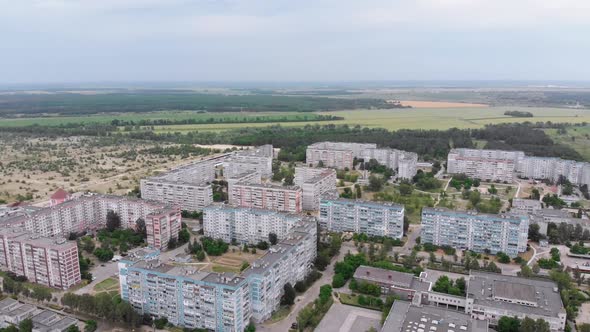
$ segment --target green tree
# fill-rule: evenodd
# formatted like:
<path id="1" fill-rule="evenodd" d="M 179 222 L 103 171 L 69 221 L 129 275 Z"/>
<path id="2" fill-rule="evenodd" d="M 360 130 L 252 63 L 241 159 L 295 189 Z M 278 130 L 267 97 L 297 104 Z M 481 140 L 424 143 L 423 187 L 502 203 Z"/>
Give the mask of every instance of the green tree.
<path id="1" fill-rule="evenodd" d="M 147 237 L 147 230 L 145 222 L 146 221 L 142 218 L 138 218 L 136 221 L 136 232 L 141 235 L 143 239 L 146 239 Z"/>
<path id="2" fill-rule="evenodd" d="M 519 332 L 520 323 L 518 319 L 514 317 L 503 316 L 499 319 L 498 324 L 497 331 L 500 332 Z"/>
<path id="3" fill-rule="evenodd" d="M 333 277 L 332 283 L 332 287 L 335 288 L 339 288 L 344 286 L 346 282 L 346 281 L 343 275 L 341 274 L 335 274 Z"/>
<path id="4" fill-rule="evenodd" d="M 281 304 L 284 305 L 290 305 L 294 304 L 294 301 L 296 296 L 296 292 L 290 283 L 286 283 L 283 288 L 283 295 L 281 299 Z"/>
<path id="5" fill-rule="evenodd" d="M 93 332 L 97 330 L 98 325 L 96 321 L 94 320 L 87 320 L 85 323 L 85 325 L 84 332 Z"/>
<path id="6" fill-rule="evenodd" d="M 33 323 L 31 319 L 29 318 L 22 320 L 19 324 L 19 332 L 32 332 L 33 328 Z"/>
<path id="7" fill-rule="evenodd" d="M 107 230 L 111 232 L 121 227 L 121 220 L 119 215 L 115 212 L 111 210 L 110 209 L 107 213 L 106 218 L 106 226 Z"/>
<path id="8" fill-rule="evenodd" d="M 369 178 L 369 184 L 367 188 L 371 191 L 373 192 L 377 192 L 381 190 L 383 186 L 383 180 L 381 177 L 374 175 L 370 175 Z"/>
<path id="9" fill-rule="evenodd" d="M 278 242 L 278 238 L 276 233 L 270 232 L 268 235 L 270 244 L 272 245 L 276 245 Z"/>

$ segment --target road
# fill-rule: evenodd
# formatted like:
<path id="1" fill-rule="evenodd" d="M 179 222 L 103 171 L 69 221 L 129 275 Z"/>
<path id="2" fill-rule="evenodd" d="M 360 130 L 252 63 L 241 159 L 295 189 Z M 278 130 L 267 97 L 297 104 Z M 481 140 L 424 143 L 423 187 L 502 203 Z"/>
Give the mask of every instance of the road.
<path id="1" fill-rule="evenodd" d="M 356 255 L 357 251 L 353 244 L 349 242 L 343 242 L 340 252 L 331 262 L 324 272 L 322 270 L 322 277 L 318 280 L 303 294 L 297 297 L 290 313 L 286 318 L 278 322 L 271 324 L 267 324 L 265 323 L 257 325 L 257 331 L 274 332 L 284 332 L 289 330 L 292 324 L 296 322 L 297 315 L 302 308 L 316 299 L 319 295 L 319 290 L 322 285 L 327 284 L 331 284 L 332 278 L 334 274 L 334 266 L 336 262 L 343 260 L 344 256 L 349 252 Z"/>
<path id="2" fill-rule="evenodd" d="M 410 224 L 409 227 L 407 234 L 407 240 L 403 247 L 393 247 L 392 249 L 392 253 L 407 254 L 411 253 L 412 250 L 416 244 L 416 239 L 420 236 L 421 230 L 421 224 Z"/>

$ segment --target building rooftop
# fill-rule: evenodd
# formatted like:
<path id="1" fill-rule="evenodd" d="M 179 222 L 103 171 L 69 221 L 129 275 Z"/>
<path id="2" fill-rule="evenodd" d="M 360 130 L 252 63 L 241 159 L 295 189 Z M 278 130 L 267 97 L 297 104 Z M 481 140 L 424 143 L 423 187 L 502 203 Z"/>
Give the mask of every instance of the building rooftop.
<path id="1" fill-rule="evenodd" d="M 282 212 L 273 210 L 263 209 L 249 207 L 245 207 L 233 206 L 223 203 L 214 203 L 203 208 L 203 212 L 214 211 L 239 212 L 249 213 L 257 215 L 280 215 L 285 218 L 291 218 L 299 220 L 306 219 L 304 215 L 293 213 Z"/>
<path id="2" fill-rule="evenodd" d="M 527 218 L 527 216 L 520 215 L 516 214 L 493 214 L 481 213 L 474 210 L 464 211 L 454 210 L 446 208 L 438 207 L 424 207 L 422 211 L 422 215 L 427 214 L 432 214 L 436 213 L 439 214 L 454 215 L 473 216 L 477 216 L 481 218 L 484 218 L 495 221 L 501 221 L 506 220 L 512 222 L 520 223 L 522 220 Z"/>
<path id="3" fill-rule="evenodd" d="M 403 205 L 390 202 L 380 202 L 370 201 L 358 199 L 348 199 L 344 198 L 330 199 L 328 196 L 324 195 L 322 197 L 322 202 L 330 202 L 336 204 L 341 204 L 358 205 L 374 207 L 379 208 L 385 208 L 404 209 Z"/>
<path id="4" fill-rule="evenodd" d="M 389 270 L 367 266 L 361 266 L 354 272 L 354 279 L 360 279 L 369 280 L 381 283 L 399 286 L 406 288 L 410 288 L 412 286 L 412 282 L 414 278 L 413 274 Z"/>
<path id="5" fill-rule="evenodd" d="M 413 306 L 410 302 L 402 301 L 395 301 L 382 327 L 382 332 L 484 332 L 488 331 L 488 322 L 475 320 L 468 315 L 454 310 L 446 310 L 434 307 L 426 306 L 421 307 Z"/>
<path id="6" fill-rule="evenodd" d="M 558 313 L 566 313 L 556 284 L 552 281 L 532 278 L 523 278 L 498 274 L 472 271 L 469 280 L 467 290 L 467 297 L 474 299 L 474 304 L 500 308 L 516 312 L 557 317 Z"/>

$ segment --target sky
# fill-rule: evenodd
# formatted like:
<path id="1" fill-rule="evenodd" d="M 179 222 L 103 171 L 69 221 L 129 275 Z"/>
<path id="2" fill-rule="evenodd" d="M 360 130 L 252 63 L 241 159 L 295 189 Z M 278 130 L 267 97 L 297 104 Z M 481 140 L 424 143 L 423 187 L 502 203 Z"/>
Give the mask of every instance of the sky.
<path id="1" fill-rule="evenodd" d="M 17 83 L 159 81 L 167 82 L 186 81 L 366 81 L 411 80 L 590 80 L 590 0 L 0 0 L 0 84 Z"/>

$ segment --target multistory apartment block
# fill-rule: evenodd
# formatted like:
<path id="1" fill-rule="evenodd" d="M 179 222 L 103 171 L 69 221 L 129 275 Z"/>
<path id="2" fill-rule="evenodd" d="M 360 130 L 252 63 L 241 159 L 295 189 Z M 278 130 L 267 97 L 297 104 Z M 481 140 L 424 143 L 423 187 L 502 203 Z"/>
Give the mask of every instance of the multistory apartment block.
<path id="1" fill-rule="evenodd" d="M 352 169 L 354 157 L 360 157 L 362 150 L 376 148 L 376 144 L 353 143 L 337 142 L 319 142 L 308 146 L 306 152 L 306 163 L 310 166 L 317 166 L 320 161 L 322 162 L 323 166 L 341 169 L 347 168 Z"/>
<path id="2" fill-rule="evenodd" d="M 175 181 L 153 177 L 140 180 L 140 185 L 142 198 L 166 203 L 179 205 L 183 210 L 194 211 L 201 211 L 204 207 L 213 203 L 213 192 L 212 187 L 209 183 L 203 182 L 194 183 L 183 181 Z"/>
<path id="3" fill-rule="evenodd" d="M 464 174 L 472 178 L 476 178 L 489 181 L 513 182 L 516 176 L 516 167 L 521 159 L 524 158 L 524 152 L 520 151 L 487 150 L 473 149 L 464 149 L 453 149 L 448 153 L 447 172 L 451 174 Z"/>
<path id="4" fill-rule="evenodd" d="M 320 210 L 319 221 L 321 227 L 330 231 L 339 232 L 348 232 L 363 233 L 372 236 L 384 236 L 397 239 L 402 239 L 404 232 L 404 206 L 391 203 L 381 203 L 358 200 L 340 199 L 322 199 L 320 203 Z"/>
<path id="5" fill-rule="evenodd" d="M 60 289 L 67 289 L 81 281 L 77 245 L 75 241 L 67 241 L 62 238 L 49 238 L 34 234 L 20 228 L 0 228 L 0 267 L 5 271 L 10 271 L 22 276 L 26 276 L 29 281 Z"/>
<path id="6" fill-rule="evenodd" d="M 330 195 L 338 197 L 338 194 L 336 186 L 337 178 L 335 169 L 323 168 L 297 167 L 296 166 L 295 171 L 294 183 L 298 186 L 302 188 L 302 209 L 307 210 L 314 211 L 319 209 L 319 203 L 323 195 Z"/>
<path id="7" fill-rule="evenodd" d="M 235 241 L 239 243 L 255 244 L 261 241 L 269 241 L 268 233 L 275 233 L 279 240 L 285 238 L 297 224 L 308 217 L 297 214 L 291 214 L 268 210 L 238 207 L 233 207 L 222 204 L 215 204 L 208 207 L 203 210 L 203 225 L 204 235 L 217 239 L 221 239 L 229 243 Z"/>
<path id="8" fill-rule="evenodd" d="M 527 156 L 521 151 L 484 150 L 476 149 L 453 149 L 448 153 L 447 172 L 450 174 L 465 174 L 470 177 L 491 181 L 498 181 L 513 182 L 516 177 L 543 180 L 548 180 L 556 182 L 562 177 L 577 185 L 590 184 L 590 163 L 554 158 Z"/>
<path id="9" fill-rule="evenodd" d="M 242 150 L 233 152 L 230 156 L 226 157 L 223 163 L 224 171 L 225 176 L 238 174 L 250 171 L 258 171 L 262 177 L 272 177 L 272 161 L 274 153 L 273 145 L 263 145 L 252 149 Z"/>
<path id="10" fill-rule="evenodd" d="M 251 170 L 240 173 L 229 175 L 226 174 L 225 176 L 227 180 L 228 188 L 228 193 L 231 193 L 233 189 L 233 185 L 237 183 L 258 184 L 262 184 L 262 177 L 259 171 L 255 170 Z M 231 205 L 231 198 L 232 200 L 231 194 L 229 198 Z"/>
<path id="11" fill-rule="evenodd" d="M 273 210 L 294 213 L 300 213 L 302 210 L 302 191 L 300 187 L 294 186 L 284 186 L 269 184 L 262 184 L 238 182 L 233 184 L 229 196 L 229 201 L 230 205 L 244 207 Z"/>
<path id="12" fill-rule="evenodd" d="M 377 148 L 376 144 L 366 143 L 326 142 L 320 142 L 308 146 L 306 153 L 306 163 L 311 166 L 317 166 L 321 160 L 323 166 L 341 169 L 352 169 L 354 158 L 363 159 L 366 163 L 371 159 L 376 159 L 379 163 L 397 171 L 397 177 L 405 179 L 411 179 L 417 173 L 417 161 L 418 157 L 416 153 L 387 148 Z"/>
<path id="13" fill-rule="evenodd" d="M 310 271 L 317 252 L 316 242 L 317 238 L 315 223 L 302 223 L 278 244 L 270 248 L 266 254 L 256 261 L 240 275 L 229 273 L 212 273 L 199 271 L 194 267 L 162 264 L 158 261 L 141 261 L 137 262 L 123 261 L 119 262 L 119 276 L 122 299 L 129 302 L 138 312 L 156 317 L 165 317 L 174 325 L 190 328 L 198 328 L 219 331 L 243 331 L 252 319 L 257 322 L 261 322 L 269 318 L 279 306 L 284 286 L 288 281 L 293 285 L 298 281 L 303 280 Z"/>
<path id="14" fill-rule="evenodd" d="M 484 252 L 488 250 L 493 254 L 503 252 L 514 258 L 518 253 L 526 251 L 529 221 L 528 216 L 520 215 L 502 215 L 485 214 L 469 211 L 455 211 L 443 208 L 422 208 L 422 223 L 421 238 L 423 243 L 430 243 L 440 246 L 448 246 L 459 249 L 470 250 L 477 252 Z"/>
<path id="15" fill-rule="evenodd" d="M 142 217 L 147 223 L 157 220 L 163 220 L 161 215 L 166 215 L 167 223 L 153 222 L 152 227 L 160 240 L 148 237 L 148 244 L 159 249 L 165 248 L 170 238 L 177 238 L 181 222 L 180 210 L 178 206 L 174 206 L 153 201 L 116 196 L 94 194 L 81 197 L 77 199 L 69 200 L 57 205 L 20 216 L 7 220 L 2 224 L 13 226 L 21 226 L 33 233 L 48 237 L 55 236 L 67 236 L 71 233 L 79 233 L 87 231 L 93 231 L 105 227 L 107 213 L 112 210 L 121 217 L 121 228 L 134 228 L 137 220 Z M 153 224 L 163 228 L 154 228 Z"/>

